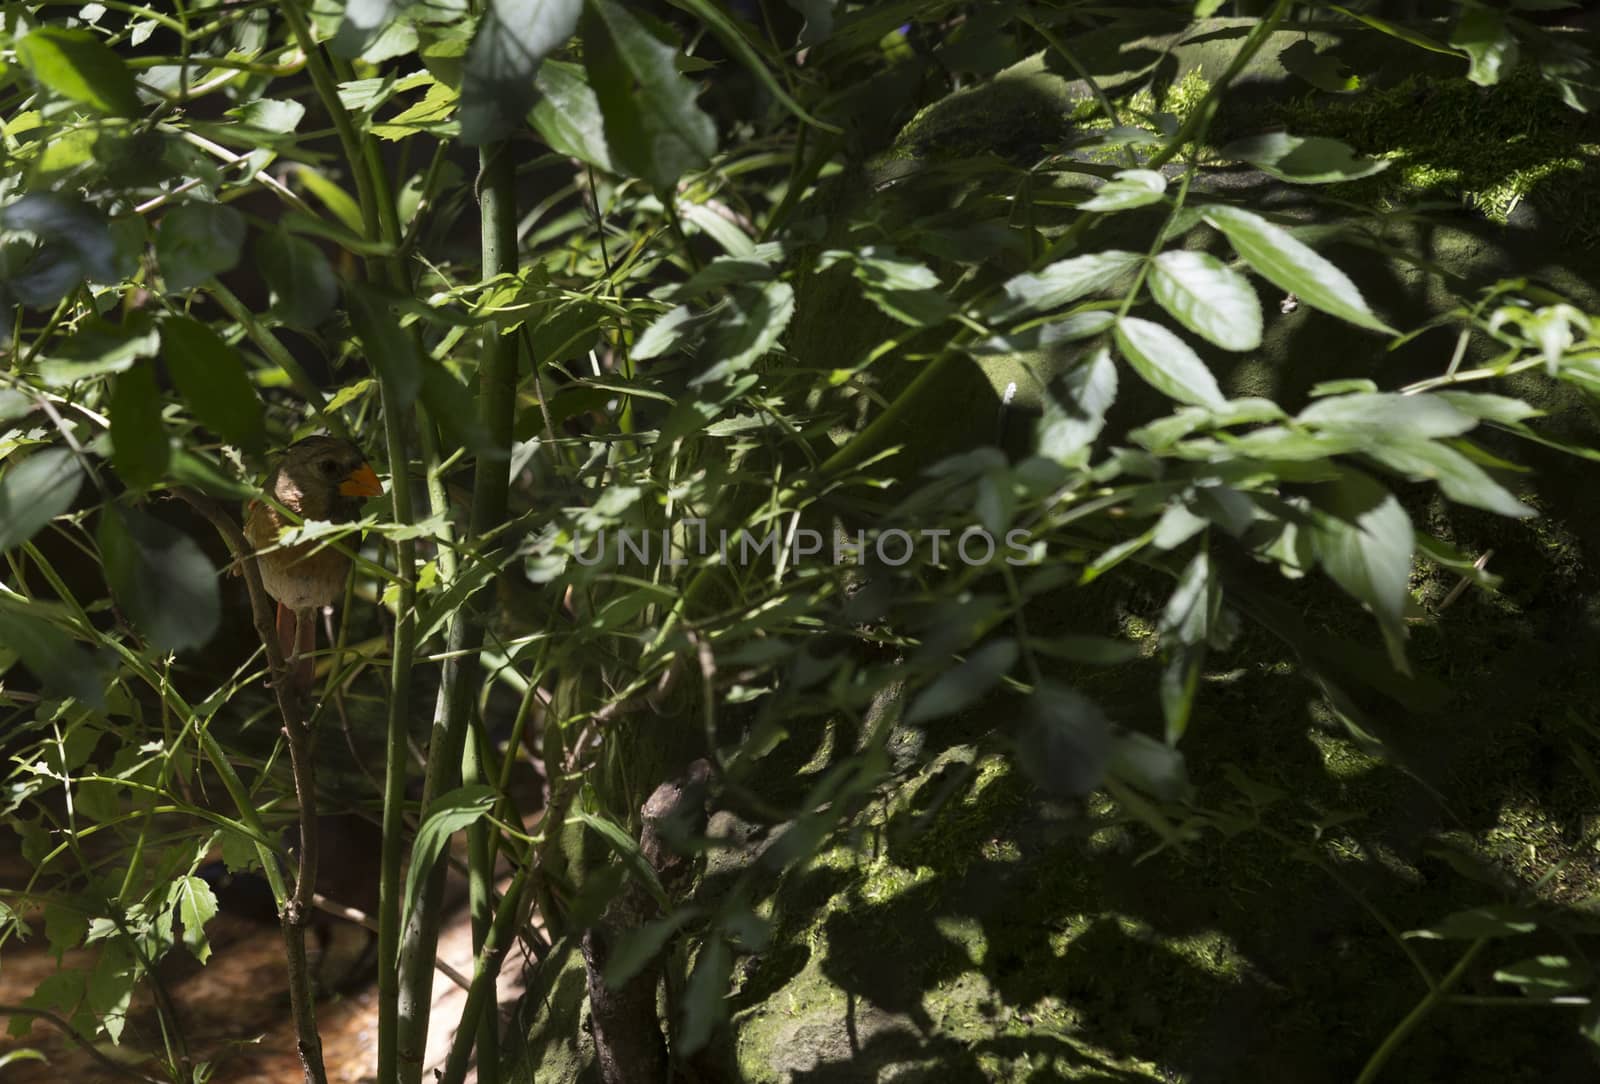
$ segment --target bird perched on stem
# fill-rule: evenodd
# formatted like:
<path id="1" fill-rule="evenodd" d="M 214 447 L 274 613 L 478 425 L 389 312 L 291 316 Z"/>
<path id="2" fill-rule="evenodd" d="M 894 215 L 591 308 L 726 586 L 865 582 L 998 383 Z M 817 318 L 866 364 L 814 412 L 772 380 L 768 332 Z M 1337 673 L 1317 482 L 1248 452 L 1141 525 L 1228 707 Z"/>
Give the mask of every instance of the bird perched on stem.
<path id="1" fill-rule="evenodd" d="M 294 686 L 304 693 L 310 690 L 315 675 L 316 612 L 340 597 L 351 563 L 339 550 L 312 540 L 289 546 L 276 546 L 281 529 L 293 523 L 275 504 L 296 514 L 302 520 L 347 522 L 356 518 L 363 500 L 383 493 L 382 485 L 360 449 L 345 439 L 313 435 L 290 446 L 269 476 L 265 487 L 272 500 L 252 500 L 247 511 L 244 532 L 257 557 L 264 588 L 278 603 L 277 626 L 279 641 Z"/>

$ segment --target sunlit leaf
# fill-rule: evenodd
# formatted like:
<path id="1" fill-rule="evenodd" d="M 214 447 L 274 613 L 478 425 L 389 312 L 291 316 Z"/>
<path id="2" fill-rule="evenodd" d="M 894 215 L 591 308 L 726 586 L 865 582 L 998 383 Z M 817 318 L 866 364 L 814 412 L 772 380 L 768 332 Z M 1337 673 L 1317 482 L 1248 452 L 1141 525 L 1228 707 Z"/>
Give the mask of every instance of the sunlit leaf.
<path id="1" fill-rule="evenodd" d="M 1097 189 L 1092 197 L 1078 206 L 1079 210 L 1106 213 L 1136 208 L 1160 201 L 1166 189 L 1166 179 L 1157 171 L 1140 169 L 1130 169 L 1117 172 L 1112 180 L 1107 182 Z"/>
<path id="2" fill-rule="evenodd" d="M 1256 292 L 1246 279 L 1209 254 L 1186 250 L 1174 250 L 1160 253 L 1153 262 L 1149 282 L 1152 295 L 1160 305 L 1187 328 L 1223 349 L 1238 351 L 1252 350 L 1260 345 L 1263 325 L 1262 313 Z"/>
<path id="3" fill-rule="evenodd" d="M 1592 979 L 1592 969 L 1585 961 L 1561 955 L 1540 955 L 1519 961 L 1496 970 L 1494 976 L 1496 981 L 1515 984 L 1521 988 L 1523 993 L 1532 996 L 1548 996 L 1572 993 L 1585 988 Z"/>
<path id="4" fill-rule="evenodd" d="M 1087 462 L 1087 451 L 1103 428 L 1106 414 L 1117 394 L 1117 373 L 1108 348 L 1102 347 L 1053 382 L 1037 426 L 1036 452 L 1069 467 Z"/>
<path id="5" fill-rule="evenodd" d="M 579 65 L 550 59 L 541 64 L 535 82 L 541 96 L 529 115 L 530 123 L 552 150 L 578 159 L 608 173 L 616 171 L 605 136 L 604 123 L 598 99 L 586 80 L 583 68 Z"/>
<path id="6" fill-rule="evenodd" d="M 1373 175 L 1389 167 L 1389 160 L 1368 158 L 1357 154 L 1347 145 L 1335 139 L 1317 136 L 1303 137 L 1281 132 L 1270 132 L 1229 143 L 1219 150 L 1220 157 L 1250 162 L 1270 175 L 1292 183 L 1317 184 L 1350 181 Z"/>
<path id="7" fill-rule="evenodd" d="M 1182 402 L 1214 407 L 1222 405 L 1225 400 L 1214 376 L 1194 351 L 1175 334 L 1162 325 L 1134 317 L 1124 317 L 1116 324 L 1115 337 L 1119 351 L 1146 382 L 1169 397 Z"/>
<path id="8" fill-rule="evenodd" d="M 1205 208 L 1205 219 L 1226 235 L 1236 251 L 1257 273 L 1281 288 L 1296 295 L 1304 303 L 1363 327 L 1391 334 L 1396 332 L 1373 314 L 1353 282 L 1333 264 L 1284 230 L 1256 214 L 1239 208 L 1212 205 Z"/>
<path id="9" fill-rule="evenodd" d="M 169 898 L 182 924 L 184 944 L 199 962 L 206 963 L 211 955 L 211 947 L 205 933 L 205 925 L 218 914 L 219 907 L 217 899 L 210 886 L 200 877 L 191 875 L 179 878 L 172 884 Z"/>
<path id="10" fill-rule="evenodd" d="M 64 97 L 102 112 L 132 117 L 140 110 L 134 78 L 120 57 L 92 31 L 41 25 L 30 32 L 15 45 L 17 59 L 43 84 Z"/>
<path id="11" fill-rule="evenodd" d="M 1077 298 L 1106 289 L 1133 271 L 1144 258 L 1142 254 L 1118 250 L 1108 250 L 1061 260 L 1036 273 L 1024 273 L 1009 280 L 1003 285 L 1004 298 L 997 303 L 991 315 L 996 318 L 1007 318 L 1029 312 L 1043 312 L 1055 309 Z"/>
<path id="12" fill-rule="evenodd" d="M 1491 86 L 1499 82 L 1502 75 L 1516 66 L 1519 51 L 1517 42 L 1502 13 L 1486 5 L 1474 3 L 1464 6 L 1460 19 L 1450 37 L 1449 44 L 1467 55 L 1469 62 L 1468 79 L 1481 86 Z"/>
<path id="13" fill-rule="evenodd" d="M 540 93 L 534 78 L 543 60 L 572 37 L 584 6 L 581 0 L 492 0 L 474 38 L 463 67 L 460 100 L 462 141 L 472 146 L 499 139 L 521 126 Z"/>
<path id="14" fill-rule="evenodd" d="M 1317 510 L 1311 526 L 1312 543 L 1320 565 L 1344 590 L 1367 606 L 1377 619 L 1395 668 L 1409 673 L 1404 651 L 1405 633 L 1404 617 L 1414 544 L 1411 521 L 1393 495 L 1367 475 L 1346 468 L 1337 483 L 1313 487 L 1311 499 Z"/>

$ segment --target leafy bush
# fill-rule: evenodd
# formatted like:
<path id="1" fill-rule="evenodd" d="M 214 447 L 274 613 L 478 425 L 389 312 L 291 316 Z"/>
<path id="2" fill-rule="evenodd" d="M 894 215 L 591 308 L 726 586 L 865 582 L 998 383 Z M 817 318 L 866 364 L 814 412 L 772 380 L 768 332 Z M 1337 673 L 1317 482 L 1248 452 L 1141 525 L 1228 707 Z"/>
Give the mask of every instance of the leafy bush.
<path id="1" fill-rule="evenodd" d="M 1388 230 L 1420 208 L 1340 202 L 1390 165 L 1380 126 L 1356 149 L 1325 133 L 1250 130 L 1270 109 L 1246 93 L 1264 56 L 1320 93 L 1365 93 L 1361 51 L 1443 63 L 1490 94 L 1513 67 L 1580 112 L 1591 100 L 1589 56 L 1573 39 L 1480 4 L 1403 25 L 1355 9 L 1278 2 L 1259 18 L 1189 24 L 1219 3 L 1130 8 L 926 5 L 315 2 L 11 7 L 7 15 L 0 268 L 10 359 L 0 390 L 0 659 L 11 771 L 4 809 L 31 875 L 0 898 L 8 936 L 41 922 L 52 949 L 96 948 L 90 969 L 61 968 L 13 1016 L 47 1012 L 117 1042 L 135 989 L 170 951 L 207 958 L 213 860 L 264 876 L 282 913 L 306 1079 L 324 1079 L 306 946 L 321 816 L 354 810 L 381 822 L 378 1080 L 419 1080 L 451 836 L 465 832 L 477 968 L 442 1079 L 495 1079 L 526 1052 L 501 1050 L 492 983 L 514 943 L 532 947 L 537 995 L 581 949 L 605 1079 L 648 1080 L 723 1043 L 735 959 L 770 947 L 775 880 L 851 836 L 852 817 L 931 759 L 907 734 L 1005 749 L 1047 802 L 1107 796 L 1161 848 L 1248 831 L 1324 864 L 1322 845 L 1273 822 L 1271 789 L 1240 775 L 1244 805 L 1198 805 L 1183 761 L 1207 669 L 1248 630 L 1281 640 L 1354 739 L 1396 760 L 1368 694 L 1416 692 L 1407 646 L 1420 577 L 1492 588 L 1483 564 L 1426 526 L 1430 500 L 1525 520 L 1540 498 L 1509 483 L 1508 436 L 1597 458 L 1582 436 L 1540 425 L 1541 406 L 1581 404 L 1600 378 L 1583 302 L 1516 277 L 1416 303 L 1330 252 L 1341 243 L 1426 269 L 1428 254 Z M 355 438 L 389 481 L 355 523 L 302 522 L 279 541 L 339 547 L 358 564 L 316 697 L 297 696 L 235 524 L 279 447 L 318 430 Z M 1370 1057 L 1368 1080 L 1492 939 L 1537 928 L 1522 907 L 1481 907 L 1446 917 L 1423 936 L 1470 941 L 1440 976 L 1374 911 L 1427 981 L 1427 998 Z M 1252 385 L 1248 365 L 1308 329 L 1337 356 L 1300 394 Z M 1380 647 L 1325 637 L 1275 595 L 1284 577 L 1330 584 L 1319 613 L 1366 611 Z M 1542 954 L 1504 973 L 1535 1000 L 1575 1002 L 1588 981 L 1579 956 Z M 1159 680 L 1120 722 L 1091 694 L 1097 671 L 1155 657 Z M 759 852 L 704 832 L 712 808 L 779 830 Z M 733 849 L 746 859 L 713 895 L 694 892 L 694 856 Z M 1410 351 L 1404 380 L 1376 363 L 1438 327 L 1457 333 L 1454 353 Z M 180 1044 L 163 1055 L 169 1078 L 201 1077 Z M 540 765 L 543 790 L 511 785 L 525 752 Z M 1312 215 L 1284 212 L 1281 194 L 1322 192 Z M 655 1020 L 663 968 L 673 1008 L 664 1039 Z"/>

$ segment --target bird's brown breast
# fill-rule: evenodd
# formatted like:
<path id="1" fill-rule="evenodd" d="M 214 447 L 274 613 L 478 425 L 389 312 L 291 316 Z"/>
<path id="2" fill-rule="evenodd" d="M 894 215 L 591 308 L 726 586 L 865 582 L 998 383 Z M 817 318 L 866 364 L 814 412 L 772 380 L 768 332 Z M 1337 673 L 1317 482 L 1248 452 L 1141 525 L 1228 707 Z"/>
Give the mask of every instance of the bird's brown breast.
<path id="1" fill-rule="evenodd" d="M 341 595 L 350 564 L 349 559 L 337 550 L 314 540 L 286 547 L 274 547 L 281 529 L 285 524 L 283 517 L 268 505 L 260 501 L 251 503 L 245 526 L 246 537 L 257 552 L 263 586 L 275 600 L 294 610 L 322 607 L 333 604 Z"/>

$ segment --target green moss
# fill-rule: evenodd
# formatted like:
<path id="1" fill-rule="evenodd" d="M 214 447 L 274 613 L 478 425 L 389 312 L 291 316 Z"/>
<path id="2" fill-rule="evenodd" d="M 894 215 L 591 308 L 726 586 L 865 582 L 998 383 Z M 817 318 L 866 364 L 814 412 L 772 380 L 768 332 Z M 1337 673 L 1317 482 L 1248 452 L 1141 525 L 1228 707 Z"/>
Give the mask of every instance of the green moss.
<path id="1" fill-rule="evenodd" d="M 1574 237 L 1591 244 L 1600 237 L 1600 226 L 1589 211 L 1590 168 L 1597 150 L 1592 123 L 1563 104 L 1557 92 L 1531 69 L 1522 67 L 1494 88 L 1481 88 L 1463 79 L 1435 80 L 1413 75 L 1390 88 L 1341 97 L 1308 95 L 1283 107 L 1279 120 L 1297 135 L 1321 135 L 1343 140 L 1360 152 L 1393 162 L 1389 169 L 1368 179 L 1329 187 L 1329 194 L 1386 208 L 1404 207 L 1427 199 L 1457 199 L 1502 225 L 1524 199 L 1534 195 Z"/>

